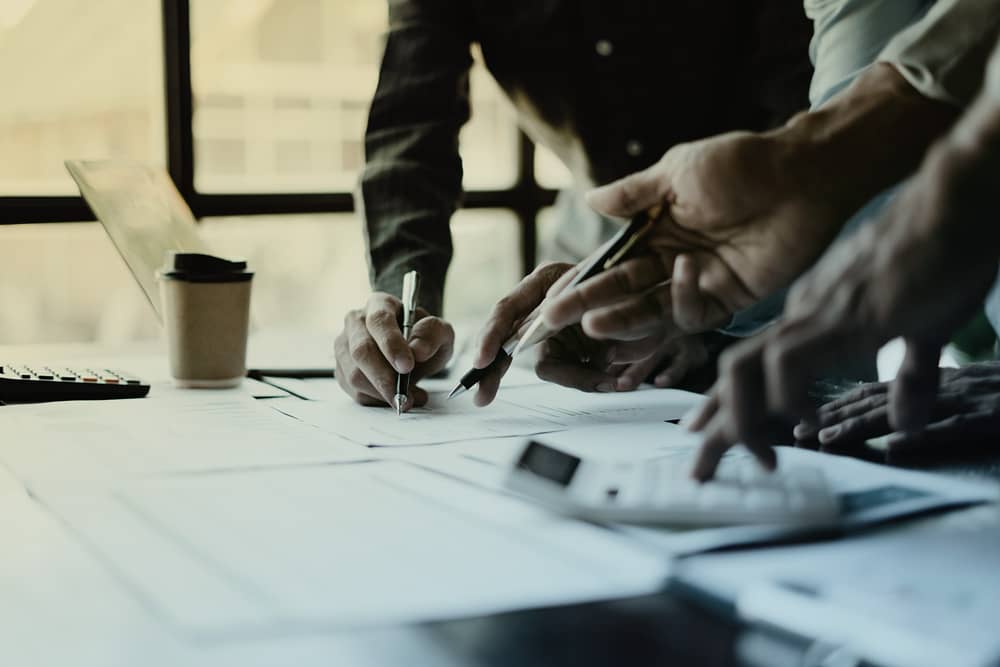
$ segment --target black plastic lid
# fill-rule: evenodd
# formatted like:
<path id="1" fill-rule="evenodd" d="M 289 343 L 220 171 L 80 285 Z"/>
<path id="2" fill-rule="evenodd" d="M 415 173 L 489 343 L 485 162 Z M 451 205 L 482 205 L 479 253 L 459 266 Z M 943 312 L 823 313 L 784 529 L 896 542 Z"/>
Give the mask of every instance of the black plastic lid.
<path id="1" fill-rule="evenodd" d="M 161 278 L 187 281 L 192 282 L 239 282 L 252 280 L 253 273 L 246 271 L 248 262 L 240 260 L 233 261 L 210 255 L 195 253 L 180 253 L 170 250 L 167 255 L 166 265 L 160 274 Z"/>

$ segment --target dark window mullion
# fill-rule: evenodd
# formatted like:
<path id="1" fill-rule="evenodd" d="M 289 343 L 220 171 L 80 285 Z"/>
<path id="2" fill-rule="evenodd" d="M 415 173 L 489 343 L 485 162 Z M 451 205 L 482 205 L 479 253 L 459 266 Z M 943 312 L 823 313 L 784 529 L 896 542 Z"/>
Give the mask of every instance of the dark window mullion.
<path id="1" fill-rule="evenodd" d="M 191 203 L 195 194 L 194 183 L 193 98 L 191 67 L 191 33 L 189 0 L 162 0 L 164 52 L 164 75 L 166 114 L 167 167 L 168 171 L 185 200 Z"/>

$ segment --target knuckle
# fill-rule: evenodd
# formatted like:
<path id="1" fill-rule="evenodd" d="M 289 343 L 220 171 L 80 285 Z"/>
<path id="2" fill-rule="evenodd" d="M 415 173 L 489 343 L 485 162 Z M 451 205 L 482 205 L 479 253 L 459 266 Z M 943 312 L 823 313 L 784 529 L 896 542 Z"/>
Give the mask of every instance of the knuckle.
<path id="1" fill-rule="evenodd" d="M 367 380 L 367 378 L 363 371 L 357 367 L 353 367 L 347 374 L 347 381 L 348 385 L 354 388 L 358 388 L 364 386 Z"/>
<path id="2" fill-rule="evenodd" d="M 532 272 L 531 276 L 553 279 L 557 278 L 567 271 L 571 269 L 573 265 L 567 263 L 552 261 L 547 261 L 538 265 Z"/>
<path id="3" fill-rule="evenodd" d="M 366 323 L 369 329 L 384 327 L 395 324 L 395 316 L 386 310 L 379 309 L 369 313 L 366 318 Z"/>
<path id="4" fill-rule="evenodd" d="M 355 327 L 364 320 L 362 310 L 354 309 L 345 314 L 344 319 L 344 326 L 345 330 L 350 329 Z"/>
<path id="5" fill-rule="evenodd" d="M 506 321 L 514 319 L 516 308 L 513 297 L 505 296 L 500 299 L 493 307 L 491 315 L 491 319 L 498 321 Z"/>
<path id="6" fill-rule="evenodd" d="M 351 341 L 350 348 L 351 357 L 357 360 L 365 360 L 373 358 L 378 354 L 378 348 L 373 338 L 367 337 L 359 337 Z"/>

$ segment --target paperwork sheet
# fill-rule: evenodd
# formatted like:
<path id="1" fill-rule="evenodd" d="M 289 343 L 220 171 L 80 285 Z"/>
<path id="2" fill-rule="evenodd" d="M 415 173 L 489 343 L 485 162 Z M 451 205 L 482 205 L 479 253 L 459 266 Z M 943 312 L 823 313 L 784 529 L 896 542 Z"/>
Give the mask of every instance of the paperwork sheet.
<path id="1" fill-rule="evenodd" d="M 190 665 L 187 652 L 164 625 L 146 612 L 141 601 L 130 595 L 110 571 L 77 542 L 62 523 L 50 515 L 25 495 L 0 494 L 0 524 L 3 536 L 3 554 L 0 560 L 0 624 L 3 640 L 0 644 L 0 665 L 108 667 Z"/>
<path id="2" fill-rule="evenodd" d="M 153 398 L 116 401 L 86 401 L 0 407 L 0 460 L 22 481 L 65 479 L 93 479 L 188 472 L 358 460 L 373 457 L 351 443 L 283 417 L 267 407 L 270 401 L 255 401 L 242 391 L 189 391 L 161 389 Z"/>
<path id="3" fill-rule="evenodd" d="M 189 637 L 206 640 L 267 632 L 278 634 L 429 620 L 653 592 L 668 574 L 665 561 L 600 528 L 555 517 L 518 500 L 490 493 L 401 462 L 386 462 L 178 477 L 120 484 L 110 491 L 61 485 L 36 490 L 37 495 L 121 576 L 127 588 L 149 603 L 154 614 Z"/>
<path id="4" fill-rule="evenodd" d="M 800 449 L 778 447 L 780 466 L 807 466 L 821 468 L 844 504 L 844 519 L 838 530 L 851 531 L 877 523 L 944 508 L 996 501 L 999 497 L 996 485 L 956 479 L 952 477 L 916 472 Z M 533 438 L 580 456 L 592 458 L 633 460 L 673 458 L 678 466 L 690 469 L 700 438 L 671 423 L 649 422 L 570 430 L 540 435 Z M 617 528 L 641 542 L 670 556 L 683 556 L 727 547 L 808 537 L 812 529 L 797 530 L 786 527 L 756 526 L 685 530 L 675 530 L 622 525 Z M 421 451 L 408 458 L 415 463 L 496 490 L 502 489 L 507 470 L 525 444 L 522 438 L 500 441 L 482 441 L 457 444 L 436 456 Z M 749 454 L 740 447 L 725 454 L 730 458 L 748 458 Z"/>
<path id="5" fill-rule="evenodd" d="M 678 418 L 703 399 L 699 395 L 681 391 L 650 389 L 618 394 L 589 394 L 550 385 L 521 387 L 504 390 L 494 404 L 478 409 L 466 395 L 449 401 L 445 392 L 431 393 L 428 405 L 398 416 L 389 409 L 374 409 L 354 405 L 344 394 L 322 402 L 281 402 L 275 409 L 331 434 L 336 434 L 366 446 L 412 446 L 495 438 L 535 435 L 582 427 L 632 422 L 655 423 Z"/>
<path id="6" fill-rule="evenodd" d="M 918 667 L 995 665 L 1000 658 L 1000 638 L 995 629 L 1000 610 L 1000 537 L 993 508 L 983 508 L 990 519 L 981 526 L 910 525 L 903 529 L 875 532 L 844 541 L 702 556 L 682 562 L 675 576 L 686 590 L 735 606 L 742 617 L 847 647 L 853 653 L 878 664 Z"/>

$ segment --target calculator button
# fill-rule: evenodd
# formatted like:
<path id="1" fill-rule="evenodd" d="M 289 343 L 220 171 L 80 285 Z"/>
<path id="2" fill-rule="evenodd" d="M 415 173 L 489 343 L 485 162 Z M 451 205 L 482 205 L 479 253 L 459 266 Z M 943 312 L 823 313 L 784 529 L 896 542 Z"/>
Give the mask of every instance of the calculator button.
<path id="1" fill-rule="evenodd" d="M 41 380 L 54 380 L 54 376 L 52 374 L 46 373 L 42 373 L 37 375 L 37 378 Z"/>
<path id="2" fill-rule="evenodd" d="M 121 381 L 117 378 L 104 378 L 104 383 L 109 384 L 117 384 Z"/>

